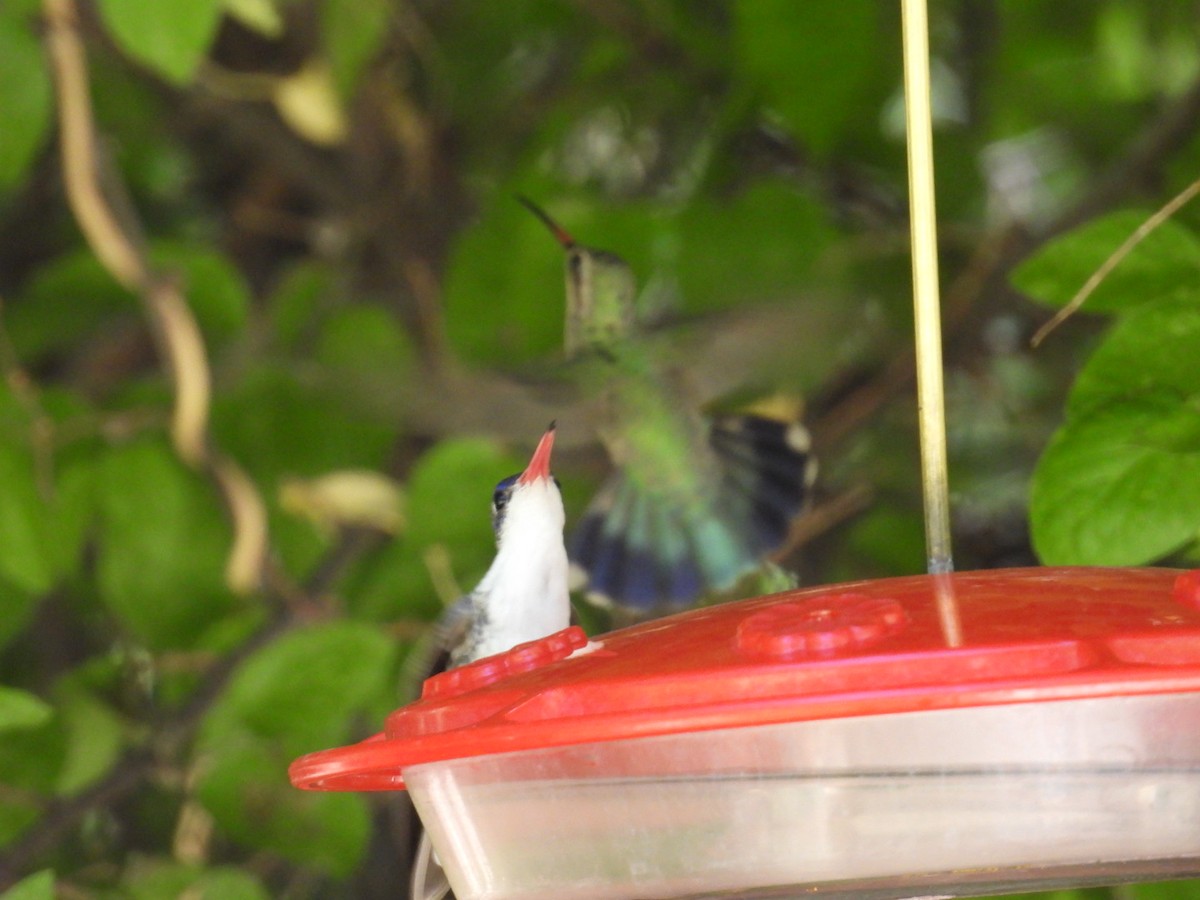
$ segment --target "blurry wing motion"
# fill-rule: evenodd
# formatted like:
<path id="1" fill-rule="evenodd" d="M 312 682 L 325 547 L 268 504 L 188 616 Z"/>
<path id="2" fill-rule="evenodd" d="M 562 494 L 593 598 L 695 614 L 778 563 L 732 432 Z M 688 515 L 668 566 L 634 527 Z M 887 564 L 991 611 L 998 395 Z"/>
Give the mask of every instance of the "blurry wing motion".
<path id="1" fill-rule="evenodd" d="M 719 482 L 710 502 L 669 503 L 649 486 L 636 483 L 625 471 L 617 471 L 607 480 L 588 507 L 569 544 L 572 564 L 586 575 L 588 598 L 602 605 L 612 605 L 643 613 L 692 605 L 703 593 L 728 589 L 786 540 L 792 520 L 807 504 L 816 472 L 809 434 L 801 424 L 753 415 L 730 415 L 712 420 L 708 440 L 719 464 Z"/>
<path id="2" fill-rule="evenodd" d="M 816 461 L 811 452 L 811 439 L 806 429 L 799 423 L 748 415 L 723 417 L 714 421 L 710 434 L 710 442 L 720 461 L 722 469 L 722 492 L 719 506 L 735 522 L 757 560 L 774 551 L 786 540 L 792 521 L 810 499 L 812 485 L 816 475 Z"/>
<path id="3" fill-rule="evenodd" d="M 405 660 L 402 679 L 405 697 L 414 700 L 419 698 L 425 680 L 449 668 L 456 648 L 463 642 L 471 626 L 474 609 L 469 595 L 462 597 L 446 608 L 434 624 L 415 645 Z"/>

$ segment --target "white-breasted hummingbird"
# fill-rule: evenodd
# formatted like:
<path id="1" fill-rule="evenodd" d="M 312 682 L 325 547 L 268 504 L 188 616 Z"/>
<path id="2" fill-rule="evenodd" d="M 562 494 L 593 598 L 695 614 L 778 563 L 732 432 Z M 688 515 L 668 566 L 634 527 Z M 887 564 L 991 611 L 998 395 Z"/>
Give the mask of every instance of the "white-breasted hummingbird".
<path id="1" fill-rule="evenodd" d="M 568 590 L 568 561 L 563 536 L 565 516 L 559 485 L 549 469 L 556 428 L 553 422 L 541 438 L 526 469 L 499 482 L 492 497 L 492 519 L 497 547 L 495 558 L 477 587 L 450 607 L 435 626 L 435 652 L 448 653 L 450 666 L 463 665 L 560 631 L 570 624 L 570 606 Z M 410 896 L 419 900 L 433 900 L 448 896 L 449 886 L 434 857 L 427 835 L 422 831 L 413 860 Z"/>
<path id="2" fill-rule="evenodd" d="M 662 363 L 660 352 L 648 342 L 639 321 L 636 278 L 628 264 L 614 253 L 583 246 L 538 206 L 522 196 L 518 199 L 546 224 L 565 251 L 566 298 L 565 353 L 584 391 L 604 400 L 599 435 L 616 469 L 592 500 L 568 544 L 571 563 L 586 575 L 588 598 L 643 614 L 691 605 L 704 594 L 727 590 L 758 567 L 786 540 L 792 520 L 808 501 L 816 471 L 809 435 L 800 423 L 755 415 L 705 416 L 689 393 L 682 368 Z"/>
<path id="3" fill-rule="evenodd" d="M 462 665 L 559 631 L 570 624 L 567 555 L 563 538 L 565 515 L 559 485 L 549 469 L 556 428 L 552 422 L 539 442 L 525 471 L 501 480 L 492 496 L 492 521 L 497 544 L 496 557 L 477 587 L 461 600 L 467 621 L 462 638 L 451 650 L 450 665 Z"/>

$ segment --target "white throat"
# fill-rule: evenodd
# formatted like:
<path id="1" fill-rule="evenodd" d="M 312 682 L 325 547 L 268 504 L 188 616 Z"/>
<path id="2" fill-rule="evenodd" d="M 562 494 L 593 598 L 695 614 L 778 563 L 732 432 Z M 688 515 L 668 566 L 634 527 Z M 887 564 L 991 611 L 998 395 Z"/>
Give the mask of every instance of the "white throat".
<path id="1" fill-rule="evenodd" d="M 563 540 L 564 513 L 559 488 L 550 478 L 517 485 L 509 499 L 499 534 L 497 554 L 489 570 L 471 596 L 477 627 L 473 628 L 461 663 L 508 650 L 518 644 L 538 639 L 567 627 L 570 619 L 567 556 Z"/>

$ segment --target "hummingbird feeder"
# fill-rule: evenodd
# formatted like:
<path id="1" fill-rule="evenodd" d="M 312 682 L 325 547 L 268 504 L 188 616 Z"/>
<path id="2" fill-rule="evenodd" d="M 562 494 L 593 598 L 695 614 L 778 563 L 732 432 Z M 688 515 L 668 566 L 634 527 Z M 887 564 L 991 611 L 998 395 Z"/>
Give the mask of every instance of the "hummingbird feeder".
<path id="1" fill-rule="evenodd" d="M 421 700 L 393 712 L 380 735 L 356 745 L 310 754 L 291 766 L 292 783 L 309 790 L 409 790 L 458 898 L 667 898 L 724 895 L 792 897 L 801 892 L 850 897 L 954 896 L 1059 885 L 1137 880 L 1200 873 L 1200 604 L 1200 574 L 1146 569 L 1025 569 L 879 580 L 803 590 L 683 613 L 588 641 L 576 627 L 429 679 Z M 961 642 L 948 646 L 941 611 L 948 599 L 957 606 Z"/>
<path id="2" fill-rule="evenodd" d="M 903 8 L 924 470 L 931 574 L 804 589 L 679 614 L 598 637 L 571 628 L 428 679 L 421 699 L 390 714 L 381 734 L 355 745 L 308 754 L 290 767 L 292 784 L 308 790 L 409 791 L 458 898 L 840 897 L 940 897 L 1200 875 L 1200 573 L 1157 569 L 1039 568 L 953 574 L 949 552 L 928 99 L 928 65 L 923 2 L 911 0 Z"/>

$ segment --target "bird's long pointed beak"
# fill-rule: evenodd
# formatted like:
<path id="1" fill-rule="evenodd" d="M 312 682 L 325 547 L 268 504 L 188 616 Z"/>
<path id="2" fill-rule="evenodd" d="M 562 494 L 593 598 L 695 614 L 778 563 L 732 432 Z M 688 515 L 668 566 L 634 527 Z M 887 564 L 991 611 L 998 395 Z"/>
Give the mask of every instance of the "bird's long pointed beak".
<path id="1" fill-rule="evenodd" d="M 517 480 L 519 484 L 528 484 L 537 479 L 550 478 L 550 463 L 555 434 L 555 423 L 552 422 L 540 440 L 527 467 Z"/>
<path id="2" fill-rule="evenodd" d="M 577 246 L 575 239 L 540 207 L 528 198 L 518 194 L 516 199 L 534 214 L 550 231 L 564 249 L 569 250 Z"/>

